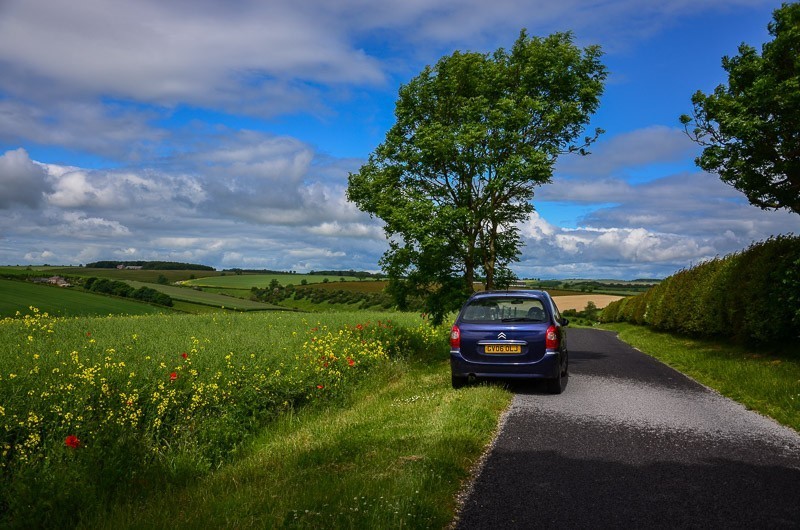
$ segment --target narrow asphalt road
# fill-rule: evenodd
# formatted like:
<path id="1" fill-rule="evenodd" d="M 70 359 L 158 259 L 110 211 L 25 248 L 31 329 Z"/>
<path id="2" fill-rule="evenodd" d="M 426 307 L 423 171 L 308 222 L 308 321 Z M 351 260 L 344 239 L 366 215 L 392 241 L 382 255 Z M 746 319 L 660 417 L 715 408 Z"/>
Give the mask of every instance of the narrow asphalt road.
<path id="1" fill-rule="evenodd" d="M 457 524 L 458 529 L 571 528 L 800 528 L 800 435 L 740 406 L 619 341 L 613 333 L 587 329 L 570 329 L 568 337 L 571 375 L 564 394 L 554 397 L 535 385 L 514 388 L 517 394 L 482 469 L 466 499 Z"/>

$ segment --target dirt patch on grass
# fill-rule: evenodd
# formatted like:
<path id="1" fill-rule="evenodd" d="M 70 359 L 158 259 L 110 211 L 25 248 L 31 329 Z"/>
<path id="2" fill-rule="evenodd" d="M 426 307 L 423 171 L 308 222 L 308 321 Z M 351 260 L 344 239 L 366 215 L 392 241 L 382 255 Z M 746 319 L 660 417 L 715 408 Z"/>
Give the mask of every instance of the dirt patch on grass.
<path id="1" fill-rule="evenodd" d="M 560 311 L 564 311 L 570 309 L 574 309 L 580 311 L 584 309 L 589 301 L 593 301 L 598 308 L 603 308 L 612 302 L 624 298 L 623 296 L 599 294 L 587 294 L 585 295 L 563 296 L 554 296 L 553 298 L 557 305 Z"/>

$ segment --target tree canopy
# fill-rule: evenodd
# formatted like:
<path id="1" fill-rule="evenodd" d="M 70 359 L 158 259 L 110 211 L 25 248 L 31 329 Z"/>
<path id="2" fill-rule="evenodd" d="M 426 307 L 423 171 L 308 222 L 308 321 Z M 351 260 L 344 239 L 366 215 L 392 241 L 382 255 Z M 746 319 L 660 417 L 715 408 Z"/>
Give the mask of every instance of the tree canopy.
<path id="1" fill-rule="evenodd" d="M 718 173 L 722 180 L 744 193 L 751 203 L 763 209 L 788 209 L 800 215 L 800 3 L 790 3 L 775 10 L 767 29 L 774 39 L 764 44 L 760 56 L 752 46 L 742 43 L 735 57 L 723 57 L 722 66 L 728 74 L 728 85 L 719 85 L 709 96 L 699 91 L 692 96 L 693 116 L 683 115 L 680 119 L 690 137 L 705 148 L 696 161 L 697 165 L 706 171 Z"/>
<path id="2" fill-rule="evenodd" d="M 400 88 L 395 110 L 396 122 L 359 172 L 350 174 L 347 196 L 362 210 L 383 220 L 390 247 L 380 262 L 390 279 L 390 289 L 400 304 L 408 296 L 421 296 L 436 321 L 458 306 L 473 289 L 473 282 L 481 275 L 488 289 L 501 287 L 513 277 L 508 265 L 518 259 L 521 242 L 518 225 L 533 211 L 534 186 L 550 182 L 556 157 L 567 152 L 585 153 L 585 149 L 602 131 L 576 142 L 598 106 L 606 75 L 599 46 L 576 47 L 571 33 L 556 33 L 545 38 L 529 37 L 524 29 L 510 50 L 501 49 L 489 54 L 458 52 L 445 56 Z"/>

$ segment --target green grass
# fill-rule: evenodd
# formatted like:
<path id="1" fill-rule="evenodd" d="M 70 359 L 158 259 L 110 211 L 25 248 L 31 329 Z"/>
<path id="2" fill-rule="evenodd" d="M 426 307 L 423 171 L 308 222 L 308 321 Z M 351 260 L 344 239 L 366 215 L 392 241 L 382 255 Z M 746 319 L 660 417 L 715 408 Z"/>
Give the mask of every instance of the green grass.
<path id="1" fill-rule="evenodd" d="M 99 316 L 113 314 L 143 315 L 170 312 L 169 308 L 154 306 L 136 301 L 110 297 L 87 292 L 79 288 L 64 288 L 47 285 L 42 285 L 24 281 L 0 279 L 0 317 L 13 317 L 17 311 L 25 314 L 30 306 L 34 306 L 53 315 L 66 316 Z"/>
<path id="2" fill-rule="evenodd" d="M 511 398 L 503 389 L 478 387 L 456 392 L 449 387 L 447 359 L 447 326 L 434 328 L 417 315 L 362 312 L 306 315 L 285 312 L 55 319 L 37 312 L 24 318 L 0 320 L 0 527 L 74 526 L 77 521 L 88 527 L 216 526 L 315 526 L 329 523 L 336 527 L 441 527 L 453 516 L 454 493 L 495 429 L 498 415 Z M 74 436 L 78 447 L 69 447 Z"/>
<path id="3" fill-rule="evenodd" d="M 221 294 L 202 291 L 184 287 L 146 283 L 129 280 L 125 282 L 135 288 L 139 288 L 145 286 L 159 291 L 170 296 L 174 300 L 178 300 L 188 302 L 195 304 L 201 304 L 235 310 L 244 311 L 259 311 L 281 309 L 277 306 L 273 305 Z"/>
<path id="4" fill-rule="evenodd" d="M 218 276 L 201 278 L 186 281 L 185 284 L 189 285 L 205 287 L 216 287 L 232 289 L 244 289 L 248 290 L 254 287 L 264 288 L 268 287 L 272 280 L 276 280 L 283 286 L 290 284 L 296 286 L 300 286 L 302 280 L 306 280 L 308 284 L 324 283 L 327 278 L 328 283 L 335 284 L 344 283 L 339 281 L 339 277 L 320 275 L 292 274 L 244 274 L 238 275 L 229 273 L 224 276 Z M 344 279 L 352 282 L 357 281 L 356 277 L 346 277 Z M 364 283 L 370 282 L 367 279 Z"/>
<path id="5" fill-rule="evenodd" d="M 800 359 L 795 355 L 776 355 L 759 348 L 749 348 L 711 341 L 687 338 L 653 331 L 646 327 L 621 323 L 603 324 L 604 328 L 619 332 L 621 339 L 637 348 L 688 375 L 704 385 L 708 386 L 756 411 L 773 418 L 779 422 L 800 432 Z"/>
<path id="6" fill-rule="evenodd" d="M 448 364 L 440 362 L 395 366 L 376 374 L 342 404 L 314 408 L 285 416 L 264 431 L 249 448 L 246 456 L 199 482 L 136 502 L 122 505 L 85 526 L 95 528 L 255 527 L 260 528 L 443 528 L 453 519 L 456 494 L 496 429 L 498 418 L 510 401 L 510 394 L 498 387 L 480 386 L 457 391 L 450 390 Z"/>
<path id="7" fill-rule="evenodd" d="M 213 306 L 182 301 L 180 300 L 173 300 L 173 306 L 171 308 L 179 312 L 198 315 L 203 314 L 225 312 L 229 310 L 223 309 L 218 306 Z"/>

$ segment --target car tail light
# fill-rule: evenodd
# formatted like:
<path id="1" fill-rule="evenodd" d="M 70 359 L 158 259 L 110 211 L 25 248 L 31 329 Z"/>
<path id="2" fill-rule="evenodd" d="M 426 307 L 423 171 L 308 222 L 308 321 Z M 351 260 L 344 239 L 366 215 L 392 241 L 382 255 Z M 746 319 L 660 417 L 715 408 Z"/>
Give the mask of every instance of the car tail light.
<path id="1" fill-rule="evenodd" d="M 556 326 L 552 325 L 546 330 L 546 349 L 550 350 L 554 350 L 559 348 L 559 331 Z"/>
<path id="2" fill-rule="evenodd" d="M 450 338 L 450 342 L 451 348 L 460 348 L 460 330 L 457 325 L 454 325 L 451 330 Z"/>

